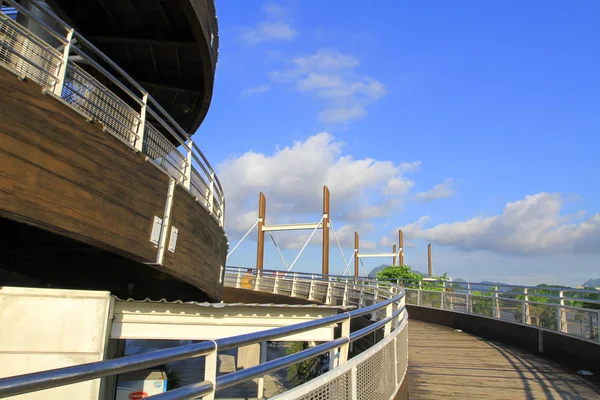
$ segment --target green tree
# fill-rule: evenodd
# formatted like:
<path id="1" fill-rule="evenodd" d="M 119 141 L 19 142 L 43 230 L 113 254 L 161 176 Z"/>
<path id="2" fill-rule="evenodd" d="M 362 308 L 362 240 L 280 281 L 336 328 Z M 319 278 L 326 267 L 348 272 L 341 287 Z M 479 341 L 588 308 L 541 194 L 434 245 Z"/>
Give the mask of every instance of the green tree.
<path id="1" fill-rule="evenodd" d="M 423 278 L 422 275 L 412 271 L 411 266 L 388 266 L 377 273 L 377 279 L 386 281 L 395 282 L 399 282 L 408 283 L 417 282 Z"/>
<path id="2" fill-rule="evenodd" d="M 321 355 L 296 363 L 288 368 L 287 377 L 288 382 L 294 387 L 298 386 L 319 376 L 326 372 L 328 367 L 327 356 L 325 355 Z M 287 354 L 294 354 L 309 348 L 307 342 L 294 342 L 286 351 Z"/>

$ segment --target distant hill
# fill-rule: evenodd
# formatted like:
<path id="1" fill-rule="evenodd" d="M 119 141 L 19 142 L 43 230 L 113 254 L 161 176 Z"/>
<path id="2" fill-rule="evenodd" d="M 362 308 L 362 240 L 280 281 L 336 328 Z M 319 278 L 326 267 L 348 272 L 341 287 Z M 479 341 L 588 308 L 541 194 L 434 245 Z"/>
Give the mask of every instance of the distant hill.
<path id="1" fill-rule="evenodd" d="M 582 284 L 583 287 L 595 288 L 600 287 L 600 278 L 596 279 L 590 279 Z"/>

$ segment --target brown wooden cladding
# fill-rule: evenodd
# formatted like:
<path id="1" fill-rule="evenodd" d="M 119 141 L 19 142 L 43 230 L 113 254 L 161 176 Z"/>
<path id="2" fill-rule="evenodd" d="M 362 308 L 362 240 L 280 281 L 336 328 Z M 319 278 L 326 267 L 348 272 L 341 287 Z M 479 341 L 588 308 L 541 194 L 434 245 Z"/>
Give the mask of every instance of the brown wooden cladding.
<path id="1" fill-rule="evenodd" d="M 172 225 L 178 229 L 178 236 L 174 254 L 166 249 L 163 263 L 166 268 L 184 276 L 186 280 L 206 293 L 213 300 L 221 299 L 222 291 L 222 286 L 219 282 L 221 267 L 225 265 L 225 260 L 227 252 L 227 239 L 224 232 L 203 207 L 198 204 L 182 187 L 176 186 L 169 230 L 169 239 Z"/>
<path id="2" fill-rule="evenodd" d="M 154 216 L 163 217 L 169 179 L 165 174 L 146 161 L 143 154 L 137 153 L 110 134 L 102 131 L 100 124 L 86 122 L 82 116 L 55 98 L 43 94 L 40 86 L 31 82 L 22 82 L 0 67 L 0 216 L 31 225 L 77 240 L 140 262 L 155 262 L 158 248 L 149 242 Z M 180 230 L 175 255 L 166 251 L 165 266 L 156 268 L 208 292 L 214 301 L 220 298 L 219 272 L 227 251 L 227 240 L 224 233 L 203 207 L 184 190 L 177 186 L 174 199 L 172 223 Z"/>

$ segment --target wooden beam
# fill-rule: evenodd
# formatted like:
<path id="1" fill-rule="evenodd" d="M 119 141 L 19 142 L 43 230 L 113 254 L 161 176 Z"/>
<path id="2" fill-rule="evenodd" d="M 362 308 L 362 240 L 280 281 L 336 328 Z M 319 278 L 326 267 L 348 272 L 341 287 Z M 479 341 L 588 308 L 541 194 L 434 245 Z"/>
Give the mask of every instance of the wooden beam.
<path id="1" fill-rule="evenodd" d="M 265 223 L 266 213 L 266 199 L 264 194 L 260 191 L 259 198 L 259 214 L 257 246 L 257 259 L 256 266 L 257 270 L 262 271 L 264 262 L 264 232 L 263 227 Z"/>
<path id="2" fill-rule="evenodd" d="M 393 246 L 393 251 L 394 255 L 393 260 L 393 264 L 391 265 L 396 266 L 397 258 L 397 256 L 395 255 L 397 252 L 397 248 L 395 244 Z"/>
<path id="3" fill-rule="evenodd" d="M 404 255 L 403 236 L 403 231 L 401 230 L 399 230 L 399 241 L 400 257 L 399 264 L 402 266 L 406 265 L 405 264 Z"/>
<path id="4" fill-rule="evenodd" d="M 330 204 L 330 193 L 328 187 L 324 185 L 323 190 L 323 216 L 324 214 L 323 223 L 323 240 L 322 263 L 322 275 L 329 275 L 329 236 Z"/>
<path id="5" fill-rule="evenodd" d="M 183 88 L 167 84 L 163 84 L 146 81 L 138 80 L 139 83 L 144 87 L 151 87 L 156 89 L 160 89 L 169 91 L 173 91 L 186 94 L 190 94 L 199 96 L 202 95 L 202 92 L 187 88 Z"/>
<path id="6" fill-rule="evenodd" d="M 121 37 L 99 36 L 90 36 L 88 39 L 94 43 L 126 43 L 129 45 L 140 45 L 145 46 L 149 44 L 163 46 L 182 48 L 197 49 L 198 46 L 196 42 L 180 41 L 159 40 L 153 39 L 132 38 L 128 37 Z"/>
<path id="7" fill-rule="evenodd" d="M 432 263 L 432 259 L 431 244 L 428 244 L 428 277 L 431 278 L 433 277 Z"/>
<path id="8" fill-rule="evenodd" d="M 158 67 L 156 58 L 154 50 L 153 45 L 154 44 L 150 43 L 148 45 L 150 52 L 153 68 L 155 75 L 158 79 L 159 76 Z"/>

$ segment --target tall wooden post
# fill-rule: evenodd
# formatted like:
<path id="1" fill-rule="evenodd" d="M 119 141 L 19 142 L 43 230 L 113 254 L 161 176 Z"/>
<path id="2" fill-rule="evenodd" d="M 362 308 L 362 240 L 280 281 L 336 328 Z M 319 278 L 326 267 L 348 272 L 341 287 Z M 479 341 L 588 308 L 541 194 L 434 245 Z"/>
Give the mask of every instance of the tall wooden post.
<path id="1" fill-rule="evenodd" d="M 431 278 L 433 277 L 432 263 L 432 259 L 431 244 L 428 244 L 428 277 Z"/>
<path id="2" fill-rule="evenodd" d="M 394 253 L 393 260 L 393 264 L 391 265 L 396 266 L 397 258 L 395 254 L 396 254 L 397 248 L 395 244 L 393 246 L 393 255 Z"/>
<path id="3" fill-rule="evenodd" d="M 329 232 L 330 194 L 328 187 L 324 185 L 323 190 L 323 239 L 322 262 L 322 275 L 329 275 Z"/>
<path id="4" fill-rule="evenodd" d="M 264 236 L 263 225 L 265 224 L 266 208 L 266 199 L 264 194 L 260 191 L 259 198 L 259 221 L 257 227 L 258 227 L 257 250 L 257 256 L 256 267 L 259 271 L 263 271 L 264 255 Z"/>
<path id="5" fill-rule="evenodd" d="M 404 255 L 403 238 L 403 234 L 402 230 L 399 230 L 399 240 L 400 258 L 399 262 L 400 261 L 399 265 L 402 266 L 406 265 L 405 264 Z"/>
<path id="6" fill-rule="evenodd" d="M 355 277 L 359 277 L 359 256 L 358 258 L 359 252 L 359 236 L 357 232 L 355 232 L 355 244 L 354 248 L 355 248 L 354 268 L 354 273 Z"/>

